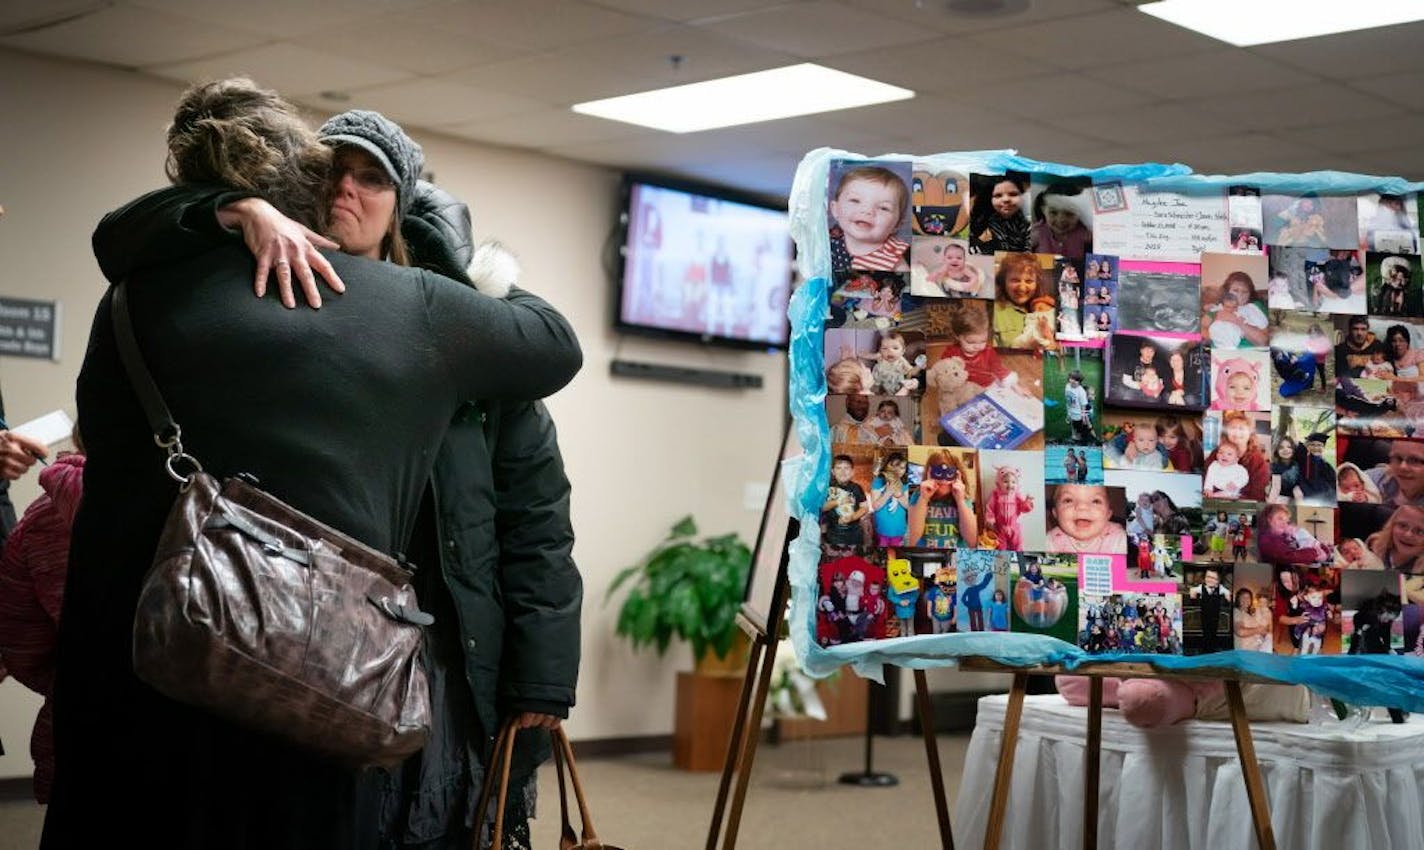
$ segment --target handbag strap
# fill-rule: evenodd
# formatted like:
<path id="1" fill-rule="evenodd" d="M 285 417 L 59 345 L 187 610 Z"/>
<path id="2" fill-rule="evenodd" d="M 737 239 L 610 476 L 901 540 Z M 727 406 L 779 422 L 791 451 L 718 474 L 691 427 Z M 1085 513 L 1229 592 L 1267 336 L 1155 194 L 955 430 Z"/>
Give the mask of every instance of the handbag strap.
<path id="1" fill-rule="evenodd" d="M 118 352 L 126 373 L 142 407 L 157 445 L 167 452 L 165 467 L 170 477 L 186 486 L 196 473 L 202 473 L 202 466 L 195 458 L 184 451 L 181 440 L 181 427 L 175 422 L 169 409 L 144 361 L 138 346 L 128 306 L 128 288 L 125 280 L 114 287 L 111 300 L 111 315 Z M 181 462 L 191 466 L 192 472 L 184 476 L 177 468 Z"/>
<path id="2" fill-rule="evenodd" d="M 472 850 L 483 850 L 481 840 L 485 821 L 489 806 L 491 792 L 497 777 L 499 789 L 491 843 L 490 847 L 496 850 L 502 846 L 504 815 L 510 778 L 513 748 L 517 731 L 516 720 L 512 717 L 502 725 L 495 742 L 493 755 L 487 768 L 475 812 L 472 834 Z"/>
<path id="3" fill-rule="evenodd" d="M 576 768 L 572 747 L 563 728 L 559 726 L 550 731 L 553 741 L 554 759 L 559 784 L 561 815 L 561 829 L 560 850 L 601 850 L 605 846 L 597 836 L 586 801 L 581 781 Z M 566 772 L 578 806 L 581 825 L 581 842 L 576 843 L 574 831 L 569 816 L 565 783 Z"/>

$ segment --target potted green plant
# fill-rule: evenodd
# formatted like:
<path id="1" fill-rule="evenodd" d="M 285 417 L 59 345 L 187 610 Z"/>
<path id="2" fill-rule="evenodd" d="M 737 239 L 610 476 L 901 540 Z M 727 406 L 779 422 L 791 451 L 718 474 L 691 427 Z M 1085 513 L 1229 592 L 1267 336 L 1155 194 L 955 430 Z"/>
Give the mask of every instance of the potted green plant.
<path id="1" fill-rule="evenodd" d="M 659 655 L 664 655 L 674 638 L 689 642 L 700 670 L 713 658 L 726 658 L 742 633 L 734 621 L 742 603 L 752 553 L 735 533 L 696 540 L 698 528 L 690 515 L 675 523 L 668 536 L 638 563 L 619 572 L 609 588 L 605 601 L 631 580 L 619 613 L 615 632 L 630 639 L 635 649 L 654 645 Z"/>

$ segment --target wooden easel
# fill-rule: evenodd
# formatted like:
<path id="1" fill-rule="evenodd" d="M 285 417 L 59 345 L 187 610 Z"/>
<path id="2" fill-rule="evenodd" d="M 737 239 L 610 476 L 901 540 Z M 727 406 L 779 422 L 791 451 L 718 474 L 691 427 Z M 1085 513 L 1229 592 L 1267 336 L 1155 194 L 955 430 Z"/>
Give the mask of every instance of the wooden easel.
<path id="1" fill-rule="evenodd" d="M 752 641 L 751 651 L 706 842 L 706 850 L 717 850 L 719 837 L 723 835 L 722 850 L 734 849 L 760 735 L 761 722 L 788 596 L 789 543 L 799 535 L 799 521 L 793 518 L 788 521 L 780 547 L 780 560 L 769 611 L 763 613 L 745 602 L 737 618 L 738 625 Z M 928 765 L 943 850 L 955 850 L 931 709 L 926 675 L 923 670 L 914 670 L 917 704 L 926 749 Z M 771 541 L 760 539 L 758 549 Z M 723 837 L 724 815 L 727 827 Z M 731 806 L 727 808 L 729 793 Z"/>
<path id="2" fill-rule="evenodd" d="M 984 842 L 984 850 L 999 850 L 1028 675 L 1069 673 L 1091 677 L 1085 764 L 1083 850 L 1097 850 L 1102 707 L 1102 678 L 1108 676 L 1127 678 L 1167 678 L 1165 674 L 1145 663 L 1111 662 L 1084 665 L 1070 671 L 1057 666 L 1028 668 L 1015 668 L 979 657 L 961 660 L 960 669 L 979 672 L 1008 672 L 1014 676 L 1004 719 L 1000 750 Z M 1243 675 L 1239 671 L 1204 668 L 1198 670 L 1173 672 L 1169 678 L 1204 681 L 1224 681 L 1238 756 L 1240 760 L 1259 850 L 1276 850 L 1265 786 L 1255 752 L 1240 686 L 1242 682 L 1275 683 L 1270 680 Z"/>

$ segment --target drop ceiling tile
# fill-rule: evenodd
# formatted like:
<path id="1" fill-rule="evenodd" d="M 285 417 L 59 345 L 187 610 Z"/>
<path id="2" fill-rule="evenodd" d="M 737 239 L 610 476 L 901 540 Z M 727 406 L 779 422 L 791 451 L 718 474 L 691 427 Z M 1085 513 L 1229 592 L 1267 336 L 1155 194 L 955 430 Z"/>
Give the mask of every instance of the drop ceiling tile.
<path id="1" fill-rule="evenodd" d="M 364 61 L 374 58 L 384 65 L 425 75 L 437 75 L 468 67 L 506 60 L 530 53 L 526 48 L 478 40 L 466 34 L 449 32 L 429 25 L 414 26 L 398 14 L 360 21 L 291 39 L 294 44 L 345 58 Z M 372 32 L 380 33 L 380 50 L 374 54 L 371 45 Z"/>
<path id="2" fill-rule="evenodd" d="M 1210 116 L 1197 108 L 1168 103 L 1143 105 L 1129 109 L 1117 110 L 1107 115 L 1095 115 L 1089 110 L 1081 114 L 1047 121 L 1050 125 L 1088 136 L 1125 145 L 1135 145 L 1176 138 L 1199 138 L 1234 134 L 1238 130 L 1230 122 Z"/>
<path id="3" fill-rule="evenodd" d="M 688 0 L 597 0 L 598 5 L 631 14 L 641 15 L 673 21 L 685 22 L 722 17 L 759 9 L 766 5 L 765 0 L 697 0 L 693 3 Z"/>
<path id="4" fill-rule="evenodd" d="M 1400 176 L 1413 181 L 1424 181 L 1424 146 L 1412 145 L 1407 147 L 1361 154 L 1356 158 L 1371 166 L 1374 173 L 1390 176 Z"/>
<path id="5" fill-rule="evenodd" d="M 919 27 L 829 0 L 817 0 L 788 6 L 773 6 L 760 11 L 702 22 L 701 26 L 729 37 L 807 58 L 832 57 L 844 52 L 881 48 L 893 48 L 934 38 L 934 34 Z"/>
<path id="6" fill-rule="evenodd" d="M 734 161 L 695 161 L 684 167 L 686 176 L 705 182 L 735 187 L 742 190 L 780 198 L 789 196 L 796 170 L 801 158 L 791 154 L 775 154 L 759 158 Z"/>
<path id="7" fill-rule="evenodd" d="M 1348 79 L 1419 70 L 1420 45 L 1424 43 L 1424 21 L 1408 24 L 1332 35 L 1249 48 L 1251 52 L 1298 67 L 1309 73 L 1331 79 Z"/>
<path id="8" fill-rule="evenodd" d="M 1019 27 L 1027 24 L 1107 11 L 1119 8 L 1117 0 L 1044 0 L 1031 3 L 1022 11 L 1009 14 L 976 14 L 951 10 L 945 0 L 921 0 L 917 2 L 902 0 L 843 0 L 849 5 L 878 14 L 921 25 L 934 31 L 957 35 L 1011 27 Z"/>
<path id="9" fill-rule="evenodd" d="M 1153 98 L 1148 95 L 1072 74 L 1054 73 L 1047 75 L 1008 82 L 999 85 L 975 87 L 958 92 L 957 97 L 969 103 L 1002 112 L 1033 118 L 1066 118 L 1082 116 L 1085 122 L 1106 122 L 1119 112 L 1152 103 Z"/>
<path id="10" fill-rule="evenodd" d="M 642 81 L 642 91 L 796 64 L 805 60 L 787 53 L 747 44 L 701 28 L 680 25 L 664 26 L 657 30 L 610 37 L 582 44 L 559 51 L 564 61 L 584 63 L 589 68 L 607 67 L 635 75 Z"/>
<path id="11" fill-rule="evenodd" d="M 308 0 L 304 3 L 287 0 L 244 0 L 240 3 L 229 0 L 128 0 L 127 4 L 181 15 L 192 19 L 263 34 L 278 39 L 288 39 L 298 35 L 322 31 L 333 25 L 390 14 L 406 15 L 423 6 L 441 3 L 443 0 Z M 370 34 L 371 53 L 378 53 L 385 33 L 373 29 Z"/>
<path id="12" fill-rule="evenodd" d="M 491 42 L 534 51 L 547 51 L 598 39 L 650 30 L 662 26 L 663 22 L 647 17 L 627 14 L 579 0 L 480 0 L 476 2 L 451 3 L 446 0 L 417 9 L 406 15 L 411 25 L 436 27 L 446 32 L 471 36 L 483 42 Z"/>
<path id="13" fill-rule="evenodd" d="M 1198 109 L 1211 116 L 1229 121 L 1242 131 L 1272 131 L 1288 128 L 1316 125 L 1330 121 L 1347 121 L 1371 119 L 1396 113 L 1399 108 L 1374 96 L 1362 94 L 1339 84 L 1321 83 L 1257 92 L 1241 97 L 1220 97 L 1183 101 L 1184 106 Z"/>
<path id="14" fill-rule="evenodd" d="M 1147 60 L 1198 53 L 1219 49 L 1221 43 L 1128 8 L 1119 8 L 1105 13 L 1083 15 L 978 33 L 971 36 L 970 40 L 1006 55 L 1027 58 L 1065 69 L 1080 69 L 1124 62 Z"/>
<path id="15" fill-rule="evenodd" d="M 1051 66 L 1018 56 L 1006 64 L 995 51 L 964 39 L 938 36 L 897 50 L 873 49 L 822 57 L 818 62 L 833 68 L 921 92 L 953 94 L 969 87 L 998 84 L 1003 82 L 1046 74 L 1054 70 Z"/>
<path id="16" fill-rule="evenodd" d="M 344 108 L 371 109 L 382 113 L 399 123 L 435 128 L 482 119 L 501 119 L 513 115 L 532 112 L 546 107 L 538 101 L 509 94 L 485 91 L 472 86 L 453 83 L 443 79 L 422 78 L 376 87 L 354 90 Z"/>
<path id="17" fill-rule="evenodd" d="M 513 147 L 543 149 L 637 137 L 658 132 L 632 125 L 578 114 L 565 107 L 545 108 L 496 120 L 479 119 L 440 127 L 440 132 L 485 142 Z"/>
<path id="18" fill-rule="evenodd" d="M 451 82 L 470 84 L 486 90 L 504 92 L 563 106 L 585 101 L 639 92 L 649 88 L 647 81 L 635 74 L 600 63 L 592 67 L 584 60 L 570 58 L 562 52 L 554 52 L 479 66 L 447 75 Z"/>
<path id="19" fill-rule="evenodd" d="M 1314 83 L 1316 78 L 1302 70 L 1234 48 L 1184 56 L 1160 58 L 1108 65 L 1084 71 L 1086 77 L 1170 100 L 1216 96 L 1237 96 L 1246 92 Z"/>
<path id="20" fill-rule="evenodd" d="M 275 89 L 292 98 L 329 90 L 343 91 L 393 82 L 411 77 L 411 73 L 370 62 L 357 61 L 298 47 L 290 43 L 278 43 L 183 63 L 153 66 L 143 69 L 158 76 L 185 81 L 241 75 L 249 76 L 261 85 Z"/>
<path id="21" fill-rule="evenodd" d="M 100 0 L 7 0 L 0 8 L 0 33 L 17 32 L 32 28 L 42 28 L 104 7 L 108 4 Z"/>
<path id="22" fill-rule="evenodd" d="M 1329 155 L 1294 141 L 1285 136 L 1262 133 L 1243 133 L 1237 135 L 1195 139 L 1180 139 L 1164 140 L 1153 144 L 1153 149 L 1161 151 L 1160 161 L 1175 161 L 1184 163 L 1201 173 L 1242 173 L 1250 171 L 1295 171 L 1302 162 L 1320 163 L 1328 161 Z M 1310 170 L 1321 166 L 1312 165 Z"/>
<path id="23" fill-rule="evenodd" d="M 1424 111 L 1424 71 L 1416 70 L 1409 72 L 1351 80 L 1349 86 L 1390 101 L 1417 110 Z"/>
<path id="24" fill-rule="evenodd" d="M 224 27 L 162 12 L 125 6 L 109 6 L 91 14 L 30 32 L 0 38 L 0 45 L 70 58 L 118 65 L 131 68 L 178 61 L 252 46 L 266 40 L 258 34 Z"/>
<path id="25" fill-rule="evenodd" d="M 1337 155 L 1354 155 L 1363 152 L 1397 148 L 1407 145 L 1424 145 L 1424 116 L 1402 111 L 1398 114 L 1357 121 L 1333 121 L 1315 126 L 1291 129 L 1287 135 L 1303 143 Z"/>

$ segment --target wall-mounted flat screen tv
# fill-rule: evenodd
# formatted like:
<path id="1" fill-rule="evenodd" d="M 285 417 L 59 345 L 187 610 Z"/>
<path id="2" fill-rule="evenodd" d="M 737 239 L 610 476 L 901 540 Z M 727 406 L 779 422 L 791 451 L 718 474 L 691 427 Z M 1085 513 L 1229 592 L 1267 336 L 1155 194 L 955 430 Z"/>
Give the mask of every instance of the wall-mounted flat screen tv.
<path id="1" fill-rule="evenodd" d="M 753 349 L 786 348 L 789 330 L 786 312 L 792 281 L 792 244 L 785 207 L 726 190 L 629 175 L 625 179 L 615 324 L 622 331 Z"/>

